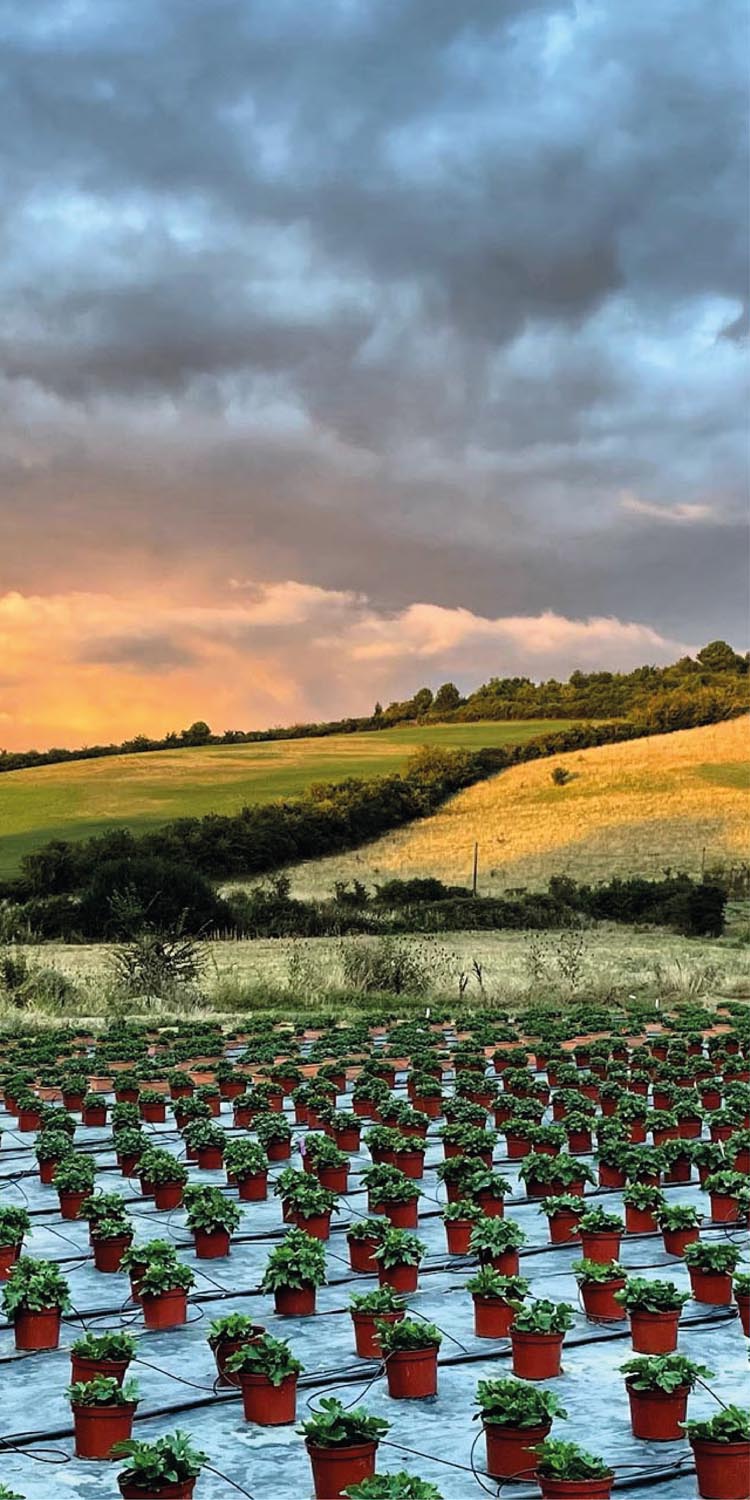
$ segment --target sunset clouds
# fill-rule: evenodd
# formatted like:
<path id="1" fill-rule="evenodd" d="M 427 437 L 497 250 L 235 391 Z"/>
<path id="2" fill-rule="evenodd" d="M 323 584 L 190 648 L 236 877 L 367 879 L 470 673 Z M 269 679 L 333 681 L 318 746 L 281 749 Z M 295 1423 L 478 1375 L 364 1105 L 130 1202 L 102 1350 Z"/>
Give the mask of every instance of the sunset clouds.
<path id="1" fill-rule="evenodd" d="M 746 648 L 746 89 L 740 0 L 628 0 L 354 0 L 313 6 L 303 0 L 36 0 L 31 6 L 0 0 L 3 236 L 0 282 L 0 742 L 19 746 L 157 732 L 202 716 L 224 729 L 353 711 L 453 675 L 467 688 L 495 672 L 549 673 L 663 660 L 720 634 Z"/>

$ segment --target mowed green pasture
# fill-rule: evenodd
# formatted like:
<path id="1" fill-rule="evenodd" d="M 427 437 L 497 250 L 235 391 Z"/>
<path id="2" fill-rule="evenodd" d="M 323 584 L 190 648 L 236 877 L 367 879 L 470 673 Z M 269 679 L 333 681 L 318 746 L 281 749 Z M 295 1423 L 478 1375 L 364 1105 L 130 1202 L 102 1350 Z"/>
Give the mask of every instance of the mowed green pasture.
<path id="1" fill-rule="evenodd" d="M 22 857 L 52 838 L 80 840 L 120 825 L 141 833 L 179 817 L 235 812 L 246 804 L 296 796 L 316 781 L 339 781 L 349 777 L 371 777 L 401 770 L 414 752 L 424 745 L 472 749 L 524 742 L 536 736 L 566 727 L 566 720 L 537 720 L 420 726 L 404 725 L 387 731 L 232 746 L 181 749 L 48 766 L 0 774 L 0 876 L 15 875 Z"/>

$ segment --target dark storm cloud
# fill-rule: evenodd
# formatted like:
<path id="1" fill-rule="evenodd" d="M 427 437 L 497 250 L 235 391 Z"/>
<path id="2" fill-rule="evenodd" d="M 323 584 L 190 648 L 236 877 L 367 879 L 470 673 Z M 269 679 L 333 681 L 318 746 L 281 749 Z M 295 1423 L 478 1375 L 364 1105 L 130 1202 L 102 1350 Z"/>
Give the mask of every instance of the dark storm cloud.
<path id="1" fill-rule="evenodd" d="M 80 662 L 96 664 L 110 664 L 139 672 L 160 673 L 195 664 L 196 655 L 177 640 L 160 633 L 149 633 L 141 636 L 134 635 L 114 636 L 82 641 L 78 653 Z"/>
<path id="2" fill-rule="evenodd" d="M 0 549 L 0 586 L 71 587 L 138 568 L 197 576 L 216 589 L 232 574 L 292 578 L 370 593 L 391 609 L 419 598 L 487 612 L 616 612 L 691 640 L 707 632 L 744 635 L 741 528 L 746 487 L 740 308 L 746 282 L 744 9 L 738 2 L 523 0 L 241 0 L 48 0 L 25 6 L 0 3 L 3 48 L 4 249 L 0 280 L 0 367 L 5 377 L 0 433 L 0 476 L 15 532 Z"/>

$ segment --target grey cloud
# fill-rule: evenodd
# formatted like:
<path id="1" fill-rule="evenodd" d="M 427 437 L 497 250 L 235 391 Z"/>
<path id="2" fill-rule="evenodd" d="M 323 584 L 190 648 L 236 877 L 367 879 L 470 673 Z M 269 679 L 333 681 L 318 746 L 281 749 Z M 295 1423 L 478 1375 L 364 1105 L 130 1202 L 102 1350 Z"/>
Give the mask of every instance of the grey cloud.
<path id="1" fill-rule="evenodd" d="M 137 636 L 133 635 L 111 636 L 84 641 L 79 648 L 79 661 L 92 664 L 108 664 L 140 672 L 161 673 L 192 665 L 198 659 L 195 653 L 188 649 L 180 642 L 166 634 L 154 632 Z"/>

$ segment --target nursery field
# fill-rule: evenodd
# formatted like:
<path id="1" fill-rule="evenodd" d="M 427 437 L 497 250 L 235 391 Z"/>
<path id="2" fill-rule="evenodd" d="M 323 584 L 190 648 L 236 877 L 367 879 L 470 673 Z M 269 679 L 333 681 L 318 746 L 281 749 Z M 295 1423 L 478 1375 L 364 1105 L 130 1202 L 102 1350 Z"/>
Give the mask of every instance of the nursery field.
<path id="1" fill-rule="evenodd" d="M 369 885 L 384 879 L 434 876 L 449 883 L 470 884 L 475 842 L 478 846 L 479 892 L 498 893 L 509 887 L 544 885 L 552 875 L 568 875 L 577 880 L 597 880 L 632 874 L 655 878 L 670 866 L 697 875 L 705 865 L 746 861 L 750 840 L 750 720 L 745 717 L 724 723 L 575 752 L 514 767 L 459 793 L 428 819 L 401 828 L 354 852 L 299 865 L 292 872 L 295 895 L 317 895 L 332 890 L 335 881 L 358 879 Z M 556 786 L 551 777 L 555 766 L 567 773 L 567 783 Z"/>
<path id="2" fill-rule="evenodd" d="M 165 1497 L 341 1500 L 456 1500 L 484 1495 L 608 1500 L 612 1485 L 659 1500 L 747 1497 L 747 1346 L 750 1288 L 747 1177 L 750 1160 L 750 1029 L 746 1008 L 735 1004 L 714 1020 L 695 1006 L 676 1027 L 580 1033 L 582 1009 L 564 1022 L 529 1016 L 523 1037 L 498 1010 L 471 1025 L 416 1020 L 315 1030 L 283 1024 L 238 1032 L 202 1018 L 162 1034 L 147 1019 L 96 1033 L 74 1028 L 4 1035 L 0 1229 L 3 1484 L 23 1500 L 106 1500 L 153 1500 Z M 112 1458 L 110 1444 L 131 1430 L 137 1449 L 127 1460 Z"/>
<path id="3" fill-rule="evenodd" d="M 232 746 L 209 746 L 104 758 L 6 773 L 0 776 L 0 877 L 15 874 L 21 857 L 53 838 L 84 839 L 120 825 L 139 834 L 177 817 L 236 812 L 246 803 L 265 802 L 301 794 L 312 782 L 374 777 L 403 769 L 411 755 L 424 745 L 453 749 L 474 749 L 515 744 L 566 727 L 567 721 L 535 720 L 462 724 L 402 725 L 387 731 Z"/>

